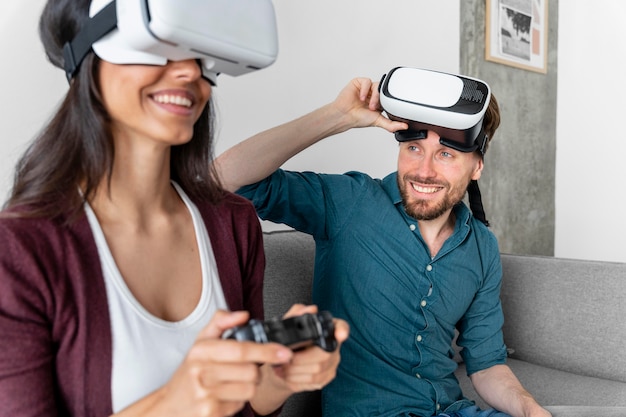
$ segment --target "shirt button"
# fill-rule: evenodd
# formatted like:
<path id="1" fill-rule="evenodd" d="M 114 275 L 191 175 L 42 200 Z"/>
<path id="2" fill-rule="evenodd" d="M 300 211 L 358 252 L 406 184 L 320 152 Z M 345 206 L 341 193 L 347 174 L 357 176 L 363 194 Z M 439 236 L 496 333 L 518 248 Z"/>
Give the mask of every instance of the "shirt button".
<path id="1" fill-rule="evenodd" d="M 416 373 L 415 376 L 419 379 L 421 379 L 421 375 L 418 373 Z"/>
<path id="2" fill-rule="evenodd" d="M 420 335 L 417 335 L 416 340 L 417 342 L 421 342 L 423 339 L 424 338 Z"/>
<path id="3" fill-rule="evenodd" d="M 432 265 L 429 264 L 426 268 L 426 269 L 428 272 L 432 271 L 433 268 Z"/>
<path id="4" fill-rule="evenodd" d="M 427 305 L 427 302 L 424 300 L 422 300 L 420 304 L 423 308 L 424 307 Z"/>
<path id="5" fill-rule="evenodd" d="M 416 227 L 414 224 L 411 224 L 409 227 L 411 231 L 415 231 Z"/>
<path id="6" fill-rule="evenodd" d="M 440 404 L 436 404 L 436 409 L 438 412 L 441 408 L 441 405 Z"/>

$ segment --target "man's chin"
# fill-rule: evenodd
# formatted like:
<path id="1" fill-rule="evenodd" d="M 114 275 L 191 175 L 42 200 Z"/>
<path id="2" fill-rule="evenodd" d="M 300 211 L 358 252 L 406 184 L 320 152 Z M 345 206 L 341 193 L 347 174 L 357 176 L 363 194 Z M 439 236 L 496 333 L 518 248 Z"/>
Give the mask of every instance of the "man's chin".
<path id="1" fill-rule="evenodd" d="M 404 205 L 405 211 L 409 216 L 419 221 L 429 221 L 434 220 L 440 217 L 445 214 L 449 209 L 441 205 L 438 205 L 434 207 L 430 207 L 426 204 L 419 202 L 420 203 L 406 204 Z"/>

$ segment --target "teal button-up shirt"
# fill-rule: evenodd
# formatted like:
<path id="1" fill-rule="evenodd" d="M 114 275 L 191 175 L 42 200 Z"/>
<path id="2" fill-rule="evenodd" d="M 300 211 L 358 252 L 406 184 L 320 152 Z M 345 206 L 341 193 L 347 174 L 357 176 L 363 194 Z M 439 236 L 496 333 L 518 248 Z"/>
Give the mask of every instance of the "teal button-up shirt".
<path id="1" fill-rule="evenodd" d="M 451 344 L 456 326 L 460 333 L 458 343 L 469 374 L 506 361 L 506 350 L 501 332 L 503 317 L 499 296 L 501 281 L 501 264 L 496 238 L 482 223 L 475 219 L 463 202 L 455 206 L 456 223 L 454 232 L 433 259 L 421 236 L 416 221 L 405 213 L 394 173 L 381 180 L 356 172 L 339 175 L 292 172 L 279 170 L 265 180 L 239 190 L 240 194 L 252 200 L 261 218 L 288 225 L 313 236 L 316 243 L 316 253 L 313 301 L 321 308 L 348 321 L 351 327 L 351 335 L 342 348 L 342 359 L 336 379 L 323 391 L 323 411 L 326 416 L 429 416 L 454 411 L 473 404 L 464 398 L 454 375 L 457 366 Z"/>

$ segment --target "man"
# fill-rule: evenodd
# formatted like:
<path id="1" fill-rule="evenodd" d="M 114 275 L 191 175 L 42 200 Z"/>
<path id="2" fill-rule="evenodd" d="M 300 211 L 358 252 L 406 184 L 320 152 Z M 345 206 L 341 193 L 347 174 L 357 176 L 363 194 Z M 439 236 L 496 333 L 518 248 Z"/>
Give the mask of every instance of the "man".
<path id="1" fill-rule="evenodd" d="M 484 165 L 483 154 L 499 123 L 499 111 L 495 98 L 490 100 L 479 126 L 481 147 L 454 149 L 454 144 L 439 135 L 437 126 L 400 139 L 397 171 L 380 180 L 358 172 L 336 175 L 290 172 L 278 169 L 289 158 L 320 140 L 355 127 L 378 126 L 392 132 L 407 132 L 412 122 L 387 119 L 381 112 L 379 87 L 367 78 L 357 78 L 344 88 L 335 101 L 293 121 L 259 134 L 233 147 L 218 158 L 216 164 L 225 188 L 236 191 L 252 200 L 261 218 L 289 225 L 314 237 L 316 244 L 316 257 L 313 302 L 351 323 L 351 337 L 342 346 L 342 359 L 336 379 L 323 391 L 323 411 L 327 416 L 430 416 L 434 415 L 467 416 L 550 416 L 524 389 L 505 363 L 506 353 L 501 330 L 503 318 L 500 302 L 501 265 L 496 239 L 483 223 L 475 218 L 462 201 L 469 184 L 480 178 Z M 463 396 L 454 374 L 456 367 L 451 346 L 456 327 L 459 331 L 458 344 L 472 382 L 478 394 L 501 414 L 491 410 L 483 414 Z"/>

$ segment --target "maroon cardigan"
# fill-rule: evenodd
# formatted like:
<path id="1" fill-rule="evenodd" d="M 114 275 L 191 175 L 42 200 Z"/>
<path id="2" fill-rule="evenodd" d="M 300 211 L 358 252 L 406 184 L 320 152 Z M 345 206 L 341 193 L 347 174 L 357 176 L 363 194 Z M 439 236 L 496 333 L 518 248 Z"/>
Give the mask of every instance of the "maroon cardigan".
<path id="1" fill-rule="evenodd" d="M 112 414 L 111 388 L 112 348 L 109 315 L 105 286 L 96 245 L 86 217 L 83 215 L 69 226 L 49 219 L 0 218 L 0 415 L 15 417 L 50 417 L 54 416 L 103 417 Z M 265 263 L 260 225 L 252 205 L 246 200 L 228 193 L 224 200 L 218 205 L 197 203 L 210 237 L 226 301 L 231 310 L 247 310 L 256 318 L 263 317 L 262 284 Z M 247 417 L 255 414 L 247 407 L 238 415 Z"/>

